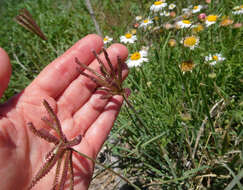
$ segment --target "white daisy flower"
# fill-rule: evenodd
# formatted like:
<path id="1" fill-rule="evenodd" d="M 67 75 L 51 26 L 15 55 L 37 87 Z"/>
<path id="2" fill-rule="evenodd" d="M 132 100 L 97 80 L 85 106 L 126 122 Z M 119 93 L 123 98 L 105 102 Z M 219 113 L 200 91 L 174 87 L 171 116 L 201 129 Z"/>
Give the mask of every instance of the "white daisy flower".
<path id="1" fill-rule="evenodd" d="M 189 37 L 185 37 L 185 38 L 181 40 L 181 43 L 186 47 L 188 47 L 192 50 L 196 48 L 194 47 L 197 47 L 199 43 L 199 38 L 195 36 L 187 36 Z"/>
<path id="2" fill-rule="evenodd" d="M 218 16 L 219 15 L 210 15 L 206 17 L 205 23 L 207 27 L 211 25 L 216 23 Z"/>
<path id="3" fill-rule="evenodd" d="M 221 62 L 225 60 L 225 57 L 221 56 L 223 55 L 219 53 L 217 53 L 213 55 L 211 54 L 210 54 L 207 56 L 205 56 L 205 59 L 208 63 L 209 61 L 209 64 L 213 66 L 214 65 L 218 62 Z"/>
<path id="4" fill-rule="evenodd" d="M 148 54 L 149 47 L 147 46 L 142 46 L 140 52 L 142 56 L 143 54 L 143 57 L 146 57 Z"/>
<path id="5" fill-rule="evenodd" d="M 131 58 L 126 61 L 128 62 L 126 62 L 129 68 L 133 67 L 137 67 L 142 66 L 140 65 L 144 62 L 148 62 L 147 53 L 148 52 L 144 49 L 145 50 L 142 50 L 138 52 L 133 53 L 130 57 Z"/>
<path id="6" fill-rule="evenodd" d="M 148 26 L 149 25 L 153 23 L 154 22 L 150 19 L 148 18 L 144 20 L 143 20 L 140 25 L 139 27 L 143 28 L 147 28 Z"/>
<path id="7" fill-rule="evenodd" d="M 182 11 L 184 13 L 190 12 L 190 11 L 192 7 L 192 5 L 187 8 L 183 8 Z"/>
<path id="8" fill-rule="evenodd" d="M 150 8 L 151 11 L 156 12 L 160 11 L 161 10 L 165 7 L 167 6 L 167 2 L 166 4 L 165 1 L 155 1 L 151 7 Z"/>
<path id="9" fill-rule="evenodd" d="M 136 35 L 130 34 L 132 33 L 129 33 L 125 34 L 126 35 L 120 37 L 120 41 L 124 43 L 134 43 L 137 39 Z"/>
<path id="10" fill-rule="evenodd" d="M 184 13 L 189 12 L 191 10 L 188 8 L 183 8 L 182 11 Z"/>
<path id="11" fill-rule="evenodd" d="M 203 7 L 202 5 L 196 5 L 198 6 L 194 6 L 192 9 L 192 13 L 196 13 L 200 12 Z"/>
<path id="12" fill-rule="evenodd" d="M 142 16 L 136 16 L 135 19 L 136 21 L 140 21 L 142 18 Z"/>
<path id="13" fill-rule="evenodd" d="M 176 24 L 176 26 L 178 26 L 180 28 L 189 28 L 192 24 L 190 20 L 180 20 L 182 21 L 178 21 Z"/>
<path id="14" fill-rule="evenodd" d="M 173 10 L 176 6 L 176 5 L 172 3 L 173 4 L 170 4 L 168 8 L 170 9 L 168 10 Z"/>
<path id="15" fill-rule="evenodd" d="M 235 10 L 231 13 L 235 15 L 243 14 L 243 5 L 239 5 L 241 6 L 237 6 L 232 9 Z"/>
<path id="16" fill-rule="evenodd" d="M 170 12 L 166 11 L 164 11 L 160 13 L 160 16 L 166 16 L 166 17 L 170 16 Z"/>
<path id="17" fill-rule="evenodd" d="M 104 44 L 106 44 L 112 41 L 114 39 L 108 36 L 105 36 L 103 40 Z"/>

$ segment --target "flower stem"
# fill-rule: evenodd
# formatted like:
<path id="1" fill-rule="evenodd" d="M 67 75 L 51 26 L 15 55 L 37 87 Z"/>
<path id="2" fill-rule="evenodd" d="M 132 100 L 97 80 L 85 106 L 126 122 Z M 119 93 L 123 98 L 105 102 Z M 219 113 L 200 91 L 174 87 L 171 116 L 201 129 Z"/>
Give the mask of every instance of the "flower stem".
<path id="1" fill-rule="evenodd" d="M 98 162 L 94 159 L 74 149 L 72 149 L 73 151 L 77 153 L 81 156 L 84 157 L 89 160 L 93 162 L 99 166 L 100 166 L 107 170 L 113 174 L 119 177 L 127 183 L 134 187 L 136 190 L 141 190 L 140 188 L 131 182 L 125 177 L 111 169 L 109 167 Z"/>
<path id="2" fill-rule="evenodd" d="M 126 97 L 124 94 L 123 97 L 125 101 L 126 102 L 128 107 L 133 111 L 140 125 L 144 127 L 146 133 L 148 134 L 149 132 L 145 125 L 144 124 L 144 123 L 139 116 L 139 115 L 133 106 Z"/>

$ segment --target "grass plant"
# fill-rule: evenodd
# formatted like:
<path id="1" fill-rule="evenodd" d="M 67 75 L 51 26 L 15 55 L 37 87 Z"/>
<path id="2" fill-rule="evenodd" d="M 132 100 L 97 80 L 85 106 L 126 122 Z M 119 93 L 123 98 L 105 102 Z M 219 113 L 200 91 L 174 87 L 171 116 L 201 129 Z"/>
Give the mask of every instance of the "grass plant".
<path id="1" fill-rule="evenodd" d="M 136 31 L 137 41 L 127 45 L 130 52 L 139 52 L 143 46 L 148 47 L 147 62 L 142 63 L 140 67 L 131 67 L 129 77 L 125 82 L 125 86 L 130 88 L 132 92 L 129 99 L 146 129 L 143 129 L 133 113 L 124 106 L 113 129 L 110 137 L 117 140 L 117 144 L 106 143 L 113 155 L 119 156 L 119 164 L 124 176 L 142 189 L 228 189 L 242 189 L 243 153 L 243 52 L 243 27 L 238 27 L 234 24 L 242 23 L 243 14 L 233 14 L 234 8 L 243 4 L 240 0 L 229 1 L 225 0 L 219 1 L 213 0 L 208 4 L 203 1 L 194 1 L 166 0 L 168 4 L 173 3 L 177 6 L 172 10 L 164 9 L 170 12 L 174 11 L 176 16 L 165 16 L 149 11 L 153 1 L 143 0 L 128 0 L 104 1 L 93 0 L 92 5 L 103 34 L 112 37 L 114 42 L 119 42 L 119 36 Z M 73 0 L 54 1 L 48 0 L 19 1 L 5 0 L 0 3 L 0 44 L 10 55 L 13 69 L 13 73 L 9 87 L 2 100 L 4 101 L 23 89 L 47 64 L 60 55 L 70 46 L 79 39 L 89 33 L 94 33 L 95 29 L 88 11 L 83 1 Z M 48 40 L 43 41 L 17 24 L 13 19 L 23 7 L 27 9 L 31 14 Z M 181 29 L 174 27 L 178 18 L 188 20 L 194 24 L 199 23 L 203 26 L 203 30 L 195 30 L 193 26 Z M 197 16 L 202 13 L 218 15 L 216 23 L 208 27 Z M 195 36 L 200 40 L 193 50 L 183 45 L 183 39 L 189 36 Z M 142 22 L 135 20 L 137 16 L 152 19 L 154 23 L 143 29 L 135 25 Z M 199 12 L 194 14 L 189 12 L 183 14 L 182 9 L 200 4 L 205 7 Z M 205 57 L 210 55 L 215 56 L 218 52 L 226 59 L 217 62 L 218 57 L 214 57 L 212 61 L 207 62 Z M 224 27 L 220 23 L 227 17 L 234 22 Z M 172 38 L 176 42 L 173 46 L 169 43 Z"/>

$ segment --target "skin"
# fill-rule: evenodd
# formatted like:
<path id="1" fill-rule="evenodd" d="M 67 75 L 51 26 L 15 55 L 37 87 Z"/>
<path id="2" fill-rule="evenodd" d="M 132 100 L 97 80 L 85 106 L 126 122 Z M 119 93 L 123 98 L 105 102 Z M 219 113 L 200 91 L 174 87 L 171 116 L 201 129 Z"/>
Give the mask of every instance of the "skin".
<path id="1" fill-rule="evenodd" d="M 44 123 L 40 118 L 48 115 L 42 103 L 46 99 L 57 115 L 61 123 L 63 131 L 69 140 L 81 134 L 83 138 L 80 144 L 73 148 L 95 159 L 109 133 L 118 114 L 123 101 L 122 96 L 114 96 L 110 99 L 100 99 L 100 96 L 105 93 L 96 90 L 96 84 L 78 73 L 76 69 L 77 65 L 74 60 L 76 56 L 81 62 L 98 71 L 98 63 L 95 59 L 91 51 L 100 52 L 103 45 L 103 40 L 98 36 L 93 34 L 85 37 L 75 44 L 62 55 L 46 66 L 40 74 L 36 77 L 32 83 L 21 92 L 0 106 L 0 168 L 1 190 L 19 190 L 26 189 L 34 176 L 43 164 L 45 154 L 50 151 L 54 145 L 34 135 L 28 128 L 26 124 L 31 121 L 37 129 L 45 128 L 55 135 Z M 91 161 L 74 154 L 73 159 L 75 179 L 75 185 L 74 189 L 84 190 L 88 188 L 93 172 L 94 165 Z M 6 52 L 0 48 L 0 95 L 2 95 L 8 84 L 11 73 L 11 67 L 9 58 Z M 125 46 L 118 44 L 113 44 L 107 50 L 112 63 L 116 68 L 117 62 L 117 56 L 119 55 L 123 61 L 127 58 L 128 52 Z M 50 189 L 52 187 L 55 170 L 54 168 L 45 177 L 41 179 L 33 189 L 37 190 Z M 123 79 L 127 76 L 128 72 L 126 68 L 123 71 Z M 100 59 L 105 60 L 102 53 Z"/>

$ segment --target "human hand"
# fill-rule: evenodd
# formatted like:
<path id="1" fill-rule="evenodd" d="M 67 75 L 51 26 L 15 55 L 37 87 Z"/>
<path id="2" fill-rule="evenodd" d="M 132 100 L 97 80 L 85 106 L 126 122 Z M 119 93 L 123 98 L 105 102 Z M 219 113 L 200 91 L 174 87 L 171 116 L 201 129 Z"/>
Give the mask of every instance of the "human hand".
<path id="1" fill-rule="evenodd" d="M 68 139 L 72 139 L 81 134 L 83 138 L 80 144 L 74 147 L 74 149 L 92 158 L 96 157 L 108 135 L 111 129 L 122 104 L 123 100 L 121 96 L 114 96 L 110 99 L 101 99 L 102 92 L 96 91 L 96 84 L 76 71 L 77 66 L 74 60 L 76 57 L 83 63 L 98 71 L 99 65 L 91 50 L 100 51 L 103 45 L 103 40 L 96 35 L 88 35 L 79 41 L 62 55 L 47 66 L 43 70 L 28 87 L 5 103 L 0 106 L 0 174 L 1 184 L 0 189 L 5 190 L 16 190 L 26 189 L 30 183 L 33 177 L 43 164 L 46 153 L 50 151 L 53 145 L 34 135 L 27 126 L 27 122 L 32 122 L 37 129 L 45 128 L 51 133 L 53 132 L 40 118 L 48 115 L 42 103 L 44 99 L 48 102 L 58 117 L 65 135 Z M 83 190 L 88 188 L 93 173 L 94 163 L 84 158 L 78 159 L 74 159 L 75 189 Z M 0 48 L 0 79 L 1 83 L 0 88 L 0 98 L 6 88 L 11 74 L 11 68 L 8 55 Z M 126 59 L 128 52 L 124 46 L 119 44 L 115 44 L 107 49 L 112 64 L 116 67 L 117 63 L 118 54 L 123 62 Z M 53 183 L 55 170 L 54 167 L 33 189 L 37 190 L 50 189 Z M 126 68 L 123 72 L 124 78 L 128 75 Z M 105 61 L 104 57 L 101 53 L 101 59 Z"/>

